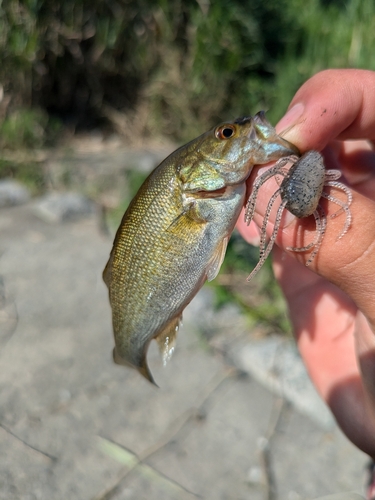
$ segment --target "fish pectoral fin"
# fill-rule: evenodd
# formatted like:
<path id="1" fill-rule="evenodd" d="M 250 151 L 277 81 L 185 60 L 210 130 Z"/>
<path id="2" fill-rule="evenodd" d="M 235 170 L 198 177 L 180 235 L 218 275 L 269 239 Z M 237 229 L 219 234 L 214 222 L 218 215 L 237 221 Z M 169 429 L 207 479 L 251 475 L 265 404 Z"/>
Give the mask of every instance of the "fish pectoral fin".
<path id="1" fill-rule="evenodd" d="M 207 223 L 207 220 L 202 217 L 199 212 L 198 208 L 194 202 L 181 213 L 173 220 L 167 229 L 168 232 L 173 233 L 174 236 L 181 237 L 181 235 L 188 234 L 192 229 L 192 222 L 200 225 Z"/>
<path id="2" fill-rule="evenodd" d="M 179 214 L 171 223 L 167 229 L 167 231 L 174 234 L 175 235 L 179 236 L 179 235 L 184 233 L 188 224 L 188 222 L 185 217 L 185 212 Z"/>
<path id="3" fill-rule="evenodd" d="M 228 241 L 228 237 L 225 237 L 220 243 L 217 248 L 214 254 L 210 260 L 207 266 L 206 270 L 207 280 L 212 281 L 216 277 L 219 272 L 224 259 L 227 247 Z"/>
<path id="4" fill-rule="evenodd" d="M 177 335 L 181 322 L 182 316 L 176 317 L 178 318 L 173 318 L 161 332 L 155 338 L 158 344 L 159 349 L 162 356 L 163 365 L 165 366 L 172 356 L 175 348 Z"/>

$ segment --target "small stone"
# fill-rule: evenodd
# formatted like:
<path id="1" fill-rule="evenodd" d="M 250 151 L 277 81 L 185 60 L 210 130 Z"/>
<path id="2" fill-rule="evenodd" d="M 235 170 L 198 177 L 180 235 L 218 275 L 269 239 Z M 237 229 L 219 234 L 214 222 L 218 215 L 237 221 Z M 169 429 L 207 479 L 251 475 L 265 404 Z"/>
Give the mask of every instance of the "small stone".
<path id="1" fill-rule="evenodd" d="M 30 195 L 28 189 L 17 181 L 5 179 L 0 181 L 0 207 L 19 205 L 25 203 L 30 199 Z"/>
<path id="2" fill-rule="evenodd" d="M 59 398 L 59 402 L 62 403 L 67 403 L 71 398 L 71 392 L 67 389 L 60 389 L 58 396 Z"/>
<path id="3" fill-rule="evenodd" d="M 290 491 L 288 494 L 288 500 L 301 500 L 302 497 L 296 492 L 294 491 Z"/>
<path id="4" fill-rule="evenodd" d="M 57 223 L 89 216 L 94 212 L 94 203 L 89 200 L 81 194 L 72 192 L 67 192 L 65 193 L 51 193 L 46 195 L 37 202 L 34 207 L 34 213 L 41 219 L 51 223 Z"/>
<path id="5" fill-rule="evenodd" d="M 247 476 L 247 479 L 248 483 L 255 485 L 263 484 L 264 480 L 263 472 L 260 466 L 254 466 L 249 469 Z"/>

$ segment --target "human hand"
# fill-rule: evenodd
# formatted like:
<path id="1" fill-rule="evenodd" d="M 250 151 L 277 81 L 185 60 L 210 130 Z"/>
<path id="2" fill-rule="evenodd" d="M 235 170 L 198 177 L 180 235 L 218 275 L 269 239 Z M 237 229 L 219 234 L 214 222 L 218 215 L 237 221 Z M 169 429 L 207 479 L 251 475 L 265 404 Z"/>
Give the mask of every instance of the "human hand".
<path id="1" fill-rule="evenodd" d="M 375 72 L 360 70 L 328 70 L 317 74 L 305 83 L 295 95 L 287 113 L 276 128 L 282 136 L 297 146 L 302 153 L 312 149 L 322 151 L 327 169 L 341 169 L 344 181 L 353 191 L 352 226 L 342 239 L 336 240 L 344 225 L 345 214 L 328 220 L 324 239 L 316 257 L 308 268 L 304 265 L 310 254 L 287 252 L 285 247 L 296 246 L 296 234 L 303 233 L 303 241 L 297 240 L 300 247 L 312 241 L 315 224 L 313 218 L 297 219 L 288 214 L 283 218 L 273 253 L 274 271 L 286 298 L 298 346 L 312 380 L 320 394 L 330 407 L 342 429 L 353 443 L 375 459 L 375 150 Z M 270 197 L 277 188 L 276 183 L 269 182 L 263 186 L 258 197 L 254 221 L 260 227 Z M 246 226 L 242 217 L 237 226 L 244 238 L 251 242 L 254 238 L 254 227 Z M 337 206 L 326 200 L 320 201 L 328 216 L 337 210 Z M 271 234 L 274 221 L 273 212 L 266 233 Z"/>

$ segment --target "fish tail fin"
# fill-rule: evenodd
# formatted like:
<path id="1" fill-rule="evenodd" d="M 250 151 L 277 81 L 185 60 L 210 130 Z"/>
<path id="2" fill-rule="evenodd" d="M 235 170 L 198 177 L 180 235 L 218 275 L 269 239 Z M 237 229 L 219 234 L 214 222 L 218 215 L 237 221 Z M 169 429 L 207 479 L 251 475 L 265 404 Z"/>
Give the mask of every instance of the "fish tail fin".
<path id="1" fill-rule="evenodd" d="M 150 382 L 157 387 L 159 387 L 156 383 L 150 371 L 146 361 L 145 359 L 141 367 L 138 368 L 139 372 Z"/>
<path id="2" fill-rule="evenodd" d="M 113 360 L 116 364 L 124 366 L 129 366 L 133 368 L 135 367 L 147 380 L 157 387 L 158 387 L 148 367 L 146 359 L 144 359 L 141 365 L 136 367 L 125 360 L 118 354 L 116 347 L 113 350 Z"/>
<path id="3" fill-rule="evenodd" d="M 129 364 L 123 360 L 119 354 L 118 353 L 116 347 L 114 347 L 113 352 L 113 360 L 115 364 L 126 366 L 129 366 Z"/>

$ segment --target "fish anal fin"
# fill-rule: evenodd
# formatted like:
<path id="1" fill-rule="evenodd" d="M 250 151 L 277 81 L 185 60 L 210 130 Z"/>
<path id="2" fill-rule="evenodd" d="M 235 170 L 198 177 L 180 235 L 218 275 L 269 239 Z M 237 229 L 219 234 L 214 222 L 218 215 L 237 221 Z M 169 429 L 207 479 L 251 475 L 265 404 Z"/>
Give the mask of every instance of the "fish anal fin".
<path id="1" fill-rule="evenodd" d="M 159 333 L 155 339 L 157 341 L 160 353 L 161 353 L 163 364 L 165 366 L 172 356 L 175 348 L 177 335 L 179 329 L 182 316 L 177 317 L 172 319 L 163 330 Z"/>
<path id="2" fill-rule="evenodd" d="M 219 272 L 224 259 L 227 247 L 228 241 L 228 237 L 225 237 L 220 243 L 217 248 L 215 252 L 209 262 L 207 266 L 206 272 L 208 281 L 212 281 L 216 277 Z"/>

